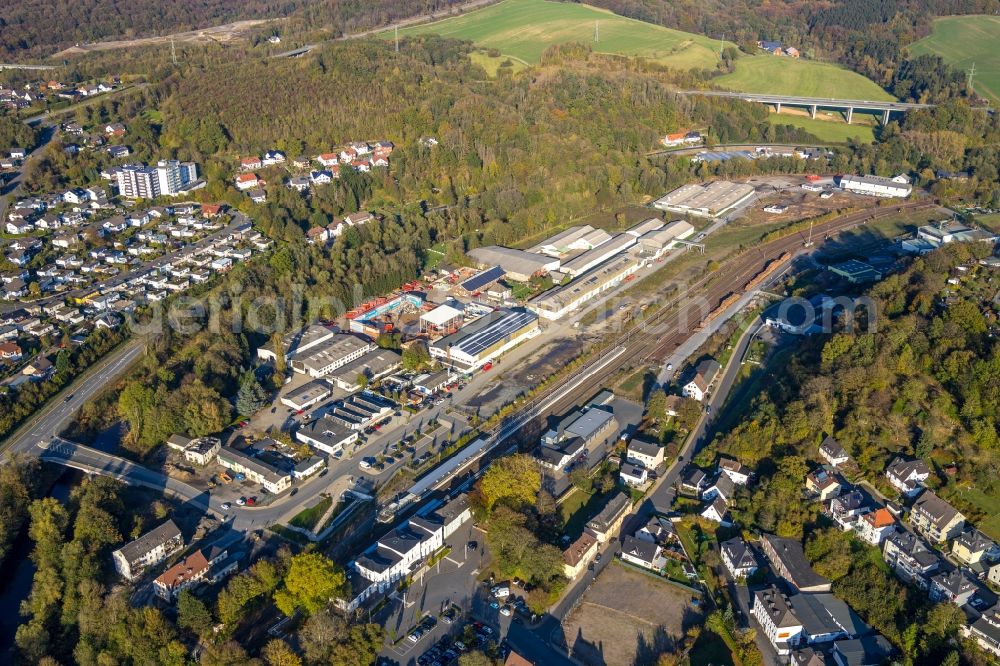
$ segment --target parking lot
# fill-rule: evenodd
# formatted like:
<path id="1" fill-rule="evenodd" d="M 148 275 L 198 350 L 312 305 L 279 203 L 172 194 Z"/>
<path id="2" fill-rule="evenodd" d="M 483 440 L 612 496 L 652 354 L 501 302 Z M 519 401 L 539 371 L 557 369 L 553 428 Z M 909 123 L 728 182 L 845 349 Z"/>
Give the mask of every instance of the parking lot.
<path id="1" fill-rule="evenodd" d="M 446 541 L 451 550 L 446 556 L 416 578 L 404 594 L 394 594 L 389 605 L 371 619 L 386 628 L 387 642 L 383 655 L 390 663 L 408 666 L 419 663 L 417 659 L 445 636 L 458 635 L 467 621 L 476 595 L 484 592 L 476 583 L 478 574 L 489 560 L 484 545 L 484 534 L 469 521 Z M 434 625 L 426 628 L 416 640 L 407 637 L 420 625 L 422 617 L 434 617 Z M 441 617 L 453 604 L 462 610 L 453 617 Z M 475 542 L 475 548 L 469 548 L 470 542 Z"/>

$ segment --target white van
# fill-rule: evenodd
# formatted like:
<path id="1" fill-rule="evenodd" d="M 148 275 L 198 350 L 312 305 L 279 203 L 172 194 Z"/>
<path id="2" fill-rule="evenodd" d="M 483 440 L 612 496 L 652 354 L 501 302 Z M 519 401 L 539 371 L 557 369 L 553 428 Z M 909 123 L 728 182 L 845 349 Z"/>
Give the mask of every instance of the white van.
<path id="1" fill-rule="evenodd" d="M 509 587 L 505 586 L 497 586 L 494 591 L 494 596 L 499 599 L 503 599 L 509 597 L 510 593 Z"/>

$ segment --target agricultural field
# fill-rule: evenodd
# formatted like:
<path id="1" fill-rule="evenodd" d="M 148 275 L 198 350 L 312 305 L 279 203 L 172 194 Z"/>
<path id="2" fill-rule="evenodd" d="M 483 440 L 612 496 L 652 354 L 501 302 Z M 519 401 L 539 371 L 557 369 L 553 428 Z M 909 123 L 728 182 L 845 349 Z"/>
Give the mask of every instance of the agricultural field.
<path id="1" fill-rule="evenodd" d="M 805 59 L 799 59 L 769 55 L 757 55 L 738 58 L 735 72 L 714 79 L 714 83 L 721 87 L 739 91 L 802 96 L 864 100 L 891 101 L 895 99 L 875 83 L 861 75 L 834 64 Z"/>
<path id="2" fill-rule="evenodd" d="M 941 56 L 947 63 L 967 72 L 975 62 L 976 71 L 973 81 L 974 91 L 996 103 L 1000 103 L 1000 47 L 1000 17 L 987 15 L 945 17 L 937 19 L 933 22 L 932 34 L 908 47 L 912 56 L 930 54 Z"/>
<path id="3" fill-rule="evenodd" d="M 585 43 L 597 52 L 644 57 L 682 69 L 714 67 L 718 59 L 719 42 L 703 36 L 670 29 L 616 15 L 610 12 L 581 4 L 543 0 L 504 0 L 499 3 L 456 17 L 400 30 L 401 35 L 431 34 L 471 41 L 480 46 L 498 49 L 502 54 L 529 64 L 538 64 L 545 49 L 555 44 L 574 42 Z M 595 42 L 595 26 L 598 32 Z"/>
<path id="4" fill-rule="evenodd" d="M 767 120 L 775 125 L 792 125 L 808 131 L 822 141 L 829 143 L 846 143 L 849 139 L 856 138 L 863 142 L 870 143 L 874 141 L 873 126 L 856 123 L 848 126 L 841 118 L 841 114 L 833 111 L 830 119 L 820 119 L 824 111 L 820 110 L 817 115 L 817 119 L 813 119 L 807 115 L 780 114 L 772 113 Z M 855 111 L 855 120 L 860 115 Z"/>

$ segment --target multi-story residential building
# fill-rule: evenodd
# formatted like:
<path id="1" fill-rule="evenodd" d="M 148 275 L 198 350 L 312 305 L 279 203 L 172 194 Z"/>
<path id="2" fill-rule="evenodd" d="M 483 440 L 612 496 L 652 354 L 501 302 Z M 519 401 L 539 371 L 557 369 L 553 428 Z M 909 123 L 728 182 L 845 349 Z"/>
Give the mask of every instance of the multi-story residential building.
<path id="1" fill-rule="evenodd" d="M 896 522 L 894 516 L 886 508 L 882 507 L 874 511 L 862 515 L 857 522 L 855 528 L 860 538 L 870 544 L 879 546 L 891 535 L 896 532 Z"/>
<path id="2" fill-rule="evenodd" d="M 814 571 L 805 556 L 802 546 L 797 540 L 775 536 L 770 534 L 763 534 L 761 545 L 764 553 L 770 562 L 776 574 L 783 578 L 801 592 L 828 592 L 831 588 L 831 582 Z"/>
<path id="3" fill-rule="evenodd" d="M 828 593 L 783 595 L 774 585 L 767 588 L 755 591 L 752 600 L 751 614 L 755 617 L 778 654 L 784 656 L 790 654 L 792 649 L 798 646 L 823 644 L 842 639 L 849 639 L 869 634 L 871 630 L 850 608 L 847 604 Z"/>
<path id="4" fill-rule="evenodd" d="M 563 551 L 563 567 L 565 576 L 571 580 L 575 580 L 589 565 L 598 552 L 598 543 L 596 537 L 588 532 L 584 531 L 579 538 Z"/>
<path id="5" fill-rule="evenodd" d="M 966 521 L 964 516 L 947 502 L 939 497 L 932 490 L 925 490 L 915 502 L 910 513 L 910 522 L 920 533 L 933 542 L 940 543 L 960 535 Z"/>
<path id="6" fill-rule="evenodd" d="M 935 602 L 949 602 L 962 607 L 973 599 L 977 591 L 977 585 L 960 569 L 955 569 L 948 572 L 939 573 L 930 578 L 929 597 Z"/>
<path id="7" fill-rule="evenodd" d="M 834 522 L 844 531 L 855 529 L 861 516 L 869 511 L 864 495 L 859 491 L 855 490 L 836 497 L 829 502 L 828 514 Z"/>
<path id="8" fill-rule="evenodd" d="M 650 470 L 654 470 L 664 461 L 664 448 L 655 442 L 646 441 L 635 437 L 628 445 L 626 455 L 629 462 L 643 467 Z"/>
<path id="9" fill-rule="evenodd" d="M 605 543 L 610 539 L 617 535 L 625 518 L 633 506 L 630 497 L 620 492 L 611 498 L 602 510 L 591 520 L 586 525 L 586 529 L 592 533 L 600 543 Z"/>
<path id="10" fill-rule="evenodd" d="M 977 529 L 968 529 L 956 538 L 952 546 L 952 553 L 956 559 L 965 564 L 982 570 L 987 565 L 1000 558 L 1000 547 Z"/>
<path id="11" fill-rule="evenodd" d="M 1000 606 L 994 606 L 975 621 L 963 628 L 963 634 L 977 642 L 979 646 L 1000 658 Z"/>
<path id="12" fill-rule="evenodd" d="M 376 593 L 385 592 L 392 588 L 394 584 L 408 576 L 428 557 L 442 547 L 446 540 L 471 518 L 471 511 L 467 495 L 461 494 L 428 516 L 414 516 L 382 537 L 350 565 L 363 579 L 355 589 L 351 600 L 337 603 L 348 612 Z"/>
<path id="13" fill-rule="evenodd" d="M 116 570 L 124 579 L 131 581 L 136 580 L 145 568 L 161 562 L 183 547 L 183 537 L 177 525 L 170 519 L 166 522 L 113 552 L 112 554 Z"/>
<path id="14" fill-rule="evenodd" d="M 186 558 L 168 569 L 154 580 L 153 586 L 155 594 L 169 603 L 174 597 L 182 591 L 190 588 L 197 584 L 203 579 L 209 568 L 210 564 L 202 550 L 197 550 Z"/>
<path id="15" fill-rule="evenodd" d="M 118 185 L 120 195 L 129 198 L 154 198 L 158 196 L 172 196 L 182 192 L 197 179 L 197 166 L 191 162 L 180 162 L 176 160 L 165 160 L 157 163 L 156 168 L 138 164 L 125 165 L 115 171 L 115 179 Z"/>
<path id="16" fill-rule="evenodd" d="M 180 162 L 176 160 L 164 160 L 157 163 L 156 170 L 160 193 L 168 196 L 179 194 L 198 178 L 196 164 L 192 162 Z"/>
<path id="17" fill-rule="evenodd" d="M 117 183 L 120 195 L 127 198 L 155 198 L 161 194 L 159 177 L 155 169 L 139 164 L 131 164 L 123 166 L 115 172 L 115 179 Z"/>
<path id="18" fill-rule="evenodd" d="M 744 540 L 737 536 L 720 544 L 720 553 L 722 561 L 732 576 L 737 579 L 749 577 L 757 571 L 759 564 L 752 550 Z"/>
<path id="19" fill-rule="evenodd" d="M 939 568 L 940 562 L 938 556 L 913 533 L 906 531 L 893 533 L 886 538 L 883 545 L 883 557 L 886 562 L 903 581 L 913 583 L 922 589 L 927 589 L 929 584 L 928 577 Z"/>

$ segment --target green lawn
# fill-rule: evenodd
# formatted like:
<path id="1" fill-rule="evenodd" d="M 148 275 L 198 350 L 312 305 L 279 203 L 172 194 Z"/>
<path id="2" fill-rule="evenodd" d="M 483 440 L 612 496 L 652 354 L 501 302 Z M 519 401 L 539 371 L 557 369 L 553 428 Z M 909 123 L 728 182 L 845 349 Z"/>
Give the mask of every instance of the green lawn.
<path id="1" fill-rule="evenodd" d="M 1000 23 L 1000 17 L 985 15 L 942 17 L 934 21 L 931 35 L 913 44 L 909 48 L 912 55 L 934 54 L 942 57 L 945 61 L 959 69 L 967 72 L 975 62 L 976 73 L 973 82 L 976 92 L 996 103 L 1000 103 Z"/>
<path id="2" fill-rule="evenodd" d="M 859 74 L 834 64 L 799 58 L 799 59 L 769 55 L 757 55 L 739 58 L 736 62 L 736 71 L 712 80 L 718 86 L 739 91 L 814 97 L 890 101 L 894 98 L 872 81 Z"/>
<path id="3" fill-rule="evenodd" d="M 526 69 L 527 65 L 523 61 L 503 56 L 491 56 L 484 52 L 477 51 L 470 54 L 470 59 L 476 64 L 481 65 L 489 77 L 496 77 L 503 64 L 510 63 L 509 66 L 503 67 L 513 74 Z"/>
<path id="4" fill-rule="evenodd" d="M 289 522 L 290 525 L 308 530 L 313 530 L 325 512 L 329 509 L 332 504 L 332 499 L 329 497 L 325 497 L 315 505 L 302 511 L 294 516 Z"/>
<path id="5" fill-rule="evenodd" d="M 984 518 L 976 522 L 975 526 L 985 534 L 995 540 L 1000 540 L 1000 498 L 986 494 L 975 488 L 959 488 L 953 494 L 984 512 Z"/>
<path id="6" fill-rule="evenodd" d="M 813 119 L 809 117 L 797 115 L 771 113 L 768 119 L 774 125 L 791 125 L 806 130 L 825 143 L 846 143 L 849 139 L 856 138 L 869 144 L 874 141 L 873 128 L 869 125 L 857 124 L 847 125 L 843 120 L 833 120 Z M 839 113 L 836 118 L 840 118 Z"/>
<path id="7" fill-rule="evenodd" d="M 974 217 L 974 222 L 989 230 L 996 232 L 1000 229 L 1000 214 L 992 214 L 988 215 L 978 215 Z"/>
<path id="8" fill-rule="evenodd" d="M 563 523 L 563 532 L 575 540 L 583 532 L 587 522 L 602 510 L 612 495 L 616 493 L 617 489 L 603 494 L 596 492 L 589 494 L 575 488 L 570 495 L 559 506 L 560 513 Z"/>
<path id="9" fill-rule="evenodd" d="M 471 41 L 480 46 L 497 49 L 502 53 L 530 64 L 538 63 L 544 50 L 555 44 L 574 42 L 587 44 L 596 52 L 611 53 L 650 58 L 671 66 L 683 69 L 713 67 L 718 60 L 719 42 L 704 36 L 674 30 L 619 16 L 607 11 L 581 4 L 540 0 L 504 0 L 499 3 L 460 16 L 400 30 L 403 35 L 431 34 Z M 599 38 L 595 41 L 595 23 Z"/>

